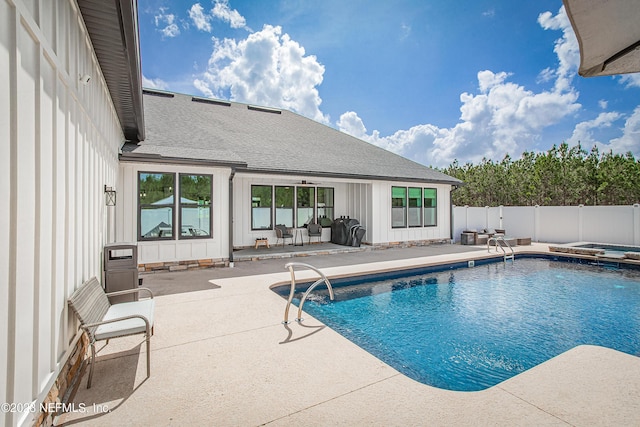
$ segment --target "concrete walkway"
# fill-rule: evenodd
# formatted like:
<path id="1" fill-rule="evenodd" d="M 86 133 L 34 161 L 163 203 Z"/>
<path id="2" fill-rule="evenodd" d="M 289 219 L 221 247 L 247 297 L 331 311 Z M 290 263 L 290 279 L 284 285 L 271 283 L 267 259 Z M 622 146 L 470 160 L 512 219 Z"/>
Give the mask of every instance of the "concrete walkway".
<path id="1" fill-rule="evenodd" d="M 452 392 L 431 387 L 409 379 L 307 314 L 304 323 L 281 324 L 285 301 L 269 289 L 273 284 L 287 282 L 289 278 L 283 266 L 290 259 L 240 262 L 231 268 L 145 275 L 145 284 L 157 292 L 155 335 L 152 339 L 151 376 L 145 379 L 145 357 L 142 337 L 113 340 L 98 353 L 92 388 L 86 390 L 86 374 L 75 396 L 73 411 L 59 418 L 55 424 L 109 426 L 134 425 L 173 426 L 195 425 L 210 426 L 328 426 L 487 425 L 638 426 L 640 418 L 640 358 L 600 347 L 580 346 L 498 385 L 480 392 Z M 486 257 L 485 247 L 438 246 L 307 257 L 300 260 L 318 266 L 329 276 L 344 275 Z M 518 251 L 546 251 L 544 244 L 517 248 Z M 312 272 L 305 270 L 301 276 L 312 277 Z"/>

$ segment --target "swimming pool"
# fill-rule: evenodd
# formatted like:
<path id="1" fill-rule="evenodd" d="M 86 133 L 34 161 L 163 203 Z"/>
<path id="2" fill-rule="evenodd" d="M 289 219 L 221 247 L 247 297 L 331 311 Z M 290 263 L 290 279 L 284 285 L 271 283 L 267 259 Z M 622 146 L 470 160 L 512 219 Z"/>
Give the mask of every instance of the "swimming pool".
<path id="1" fill-rule="evenodd" d="M 461 268 L 422 273 L 413 271 L 411 276 L 379 279 L 370 276 L 362 281 L 346 280 L 347 287 L 334 279 L 335 301 L 330 301 L 324 289 L 317 289 L 304 305 L 305 311 L 407 376 L 423 383 L 448 390 L 471 391 L 486 389 L 580 344 L 599 345 L 640 356 L 640 271 L 609 269 L 538 258 L 519 258 L 513 263 L 491 263 L 469 268 Z"/>

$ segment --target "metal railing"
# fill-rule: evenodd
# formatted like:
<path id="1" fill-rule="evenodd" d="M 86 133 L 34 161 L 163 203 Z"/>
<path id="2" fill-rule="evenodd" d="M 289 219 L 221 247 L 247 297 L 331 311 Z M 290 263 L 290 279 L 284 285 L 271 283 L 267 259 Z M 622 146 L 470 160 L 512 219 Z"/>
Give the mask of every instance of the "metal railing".
<path id="1" fill-rule="evenodd" d="M 315 287 L 324 282 L 328 288 L 330 300 L 334 300 L 334 293 L 330 281 L 320 270 L 313 266 L 305 263 L 293 262 L 286 264 L 285 267 L 290 271 L 291 281 L 290 293 L 285 310 L 283 324 L 289 324 L 290 322 L 288 319 L 289 309 L 295 293 L 296 282 L 295 273 L 295 267 L 300 267 L 310 269 L 322 276 L 310 286 L 307 289 L 301 298 L 298 310 L 298 316 L 295 320 L 300 323 L 303 319 L 301 317 L 303 306 L 309 294 Z"/>
<path id="2" fill-rule="evenodd" d="M 513 249 L 507 240 L 504 239 L 504 236 L 496 236 L 488 238 L 487 243 L 487 248 L 488 252 L 491 252 L 491 243 L 494 243 L 496 254 L 498 251 L 498 246 L 502 250 L 504 262 L 508 259 L 514 260 L 515 254 Z M 505 251 L 505 246 L 510 249 L 511 254 L 507 254 L 506 249 Z"/>

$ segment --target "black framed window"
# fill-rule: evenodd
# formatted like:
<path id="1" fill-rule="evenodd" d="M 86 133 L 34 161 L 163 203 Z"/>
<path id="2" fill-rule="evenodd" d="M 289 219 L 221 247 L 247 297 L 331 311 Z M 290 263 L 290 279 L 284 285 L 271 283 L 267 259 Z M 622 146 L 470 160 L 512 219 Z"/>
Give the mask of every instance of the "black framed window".
<path id="1" fill-rule="evenodd" d="M 275 224 L 281 224 L 287 227 L 293 227 L 294 223 L 294 210 L 295 190 L 295 186 L 275 186 Z"/>
<path id="2" fill-rule="evenodd" d="M 315 199 L 315 187 L 297 187 L 297 202 L 296 223 L 296 227 L 300 228 L 312 223 L 314 219 Z"/>
<path id="3" fill-rule="evenodd" d="M 213 236 L 211 230 L 212 212 L 211 200 L 212 196 L 212 175 L 180 174 L 180 198 L 179 203 L 181 238 L 204 238 Z"/>
<path id="4" fill-rule="evenodd" d="M 252 230 L 267 230 L 273 228 L 272 224 L 273 186 L 257 185 L 251 185 L 251 202 L 252 210 L 251 217 Z"/>
<path id="5" fill-rule="evenodd" d="M 408 187 L 408 227 L 418 227 L 422 226 L 422 189 L 418 188 Z"/>
<path id="6" fill-rule="evenodd" d="M 323 222 L 330 225 L 334 218 L 334 188 L 324 187 L 318 187 L 317 192 L 317 217 L 321 225 Z"/>
<path id="7" fill-rule="evenodd" d="M 392 187 L 392 228 L 401 228 L 407 226 L 407 187 Z"/>
<path id="8" fill-rule="evenodd" d="M 139 208 L 138 221 L 138 240 L 155 239 L 173 239 L 175 234 L 174 232 L 175 204 L 174 198 L 175 178 L 175 174 L 168 173 L 139 172 L 138 177 L 138 204 Z"/>
<path id="9" fill-rule="evenodd" d="M 437 226 L 437 189 L 433 188 L 424 188 L 424 226 Z"/>

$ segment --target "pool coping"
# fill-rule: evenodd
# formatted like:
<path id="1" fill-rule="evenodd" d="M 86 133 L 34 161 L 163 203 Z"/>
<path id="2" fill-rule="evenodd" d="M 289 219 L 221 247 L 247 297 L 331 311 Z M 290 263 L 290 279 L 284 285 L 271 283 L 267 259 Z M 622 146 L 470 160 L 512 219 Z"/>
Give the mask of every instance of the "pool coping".
<path id="1" fill-rule="evenodd" d="M 210 280 L 220 288 L 157 297 L 156 334 L 152 339 L 151 378 L 145 379 L 144 348 L 139 340 L 117 340 L 100 350 L 92 389 L 79 388 L 73 403 L 90 409 L 86 412 L 72 412 L 60 418 L 57 423 L 92 425 L 121 425 L 124 420 L 135 420 L 135 424 L 174 425 L 193 423 L 224 425 L 415 425 L 419 424 L 454 425 L 633 425 L 640 417 L 640 358 L 601 347 L 579 346 L 495 386 L 479 392 L 454 392 L 427 386 L 406 377 L 305 313 L 305 324 L 281 325 L 285 302 L 269 288 L 288 279 L 288 272 Z M 486 248 L 478 247 L 477 251 L 463 253 L 322 268 L 330 276 L 386 270 L 455 260 L 487 258 Z M 518 253 L 549 254 L 548 245 L 535 244 L 531 246 L 513 248 Z M 305 271 L 300 276 L 311 278 L 313 272 Z"/>

